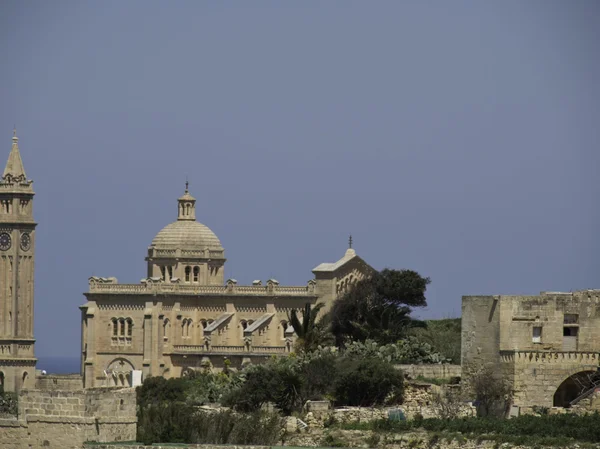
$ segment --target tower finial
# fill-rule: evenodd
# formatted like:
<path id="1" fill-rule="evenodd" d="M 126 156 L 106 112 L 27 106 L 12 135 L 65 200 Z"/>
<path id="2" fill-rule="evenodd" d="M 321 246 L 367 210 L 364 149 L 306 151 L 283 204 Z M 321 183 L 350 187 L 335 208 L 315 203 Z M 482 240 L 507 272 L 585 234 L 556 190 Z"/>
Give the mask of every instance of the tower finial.
<path id="1" fill-rule="evenodd" d="M 185 193 L 189 193 L 189 183 L 187 175 L 186 175 L 185 192 Z"/>
<path id="2" fill-rule="evenodd" d="M 349 249 L 352 249 L 353 240 L 352 235 L 349 235 L 349 239 L 348 241 L 349 245 Z"/>
<path id="3" fill-rule="evenodd" d="M 16 125 L 14 125 L 13 130 L 13 139 L 12 137 L 13 142 L 19 141 L 18 140 L 18 138 L 16 134 Z"/>

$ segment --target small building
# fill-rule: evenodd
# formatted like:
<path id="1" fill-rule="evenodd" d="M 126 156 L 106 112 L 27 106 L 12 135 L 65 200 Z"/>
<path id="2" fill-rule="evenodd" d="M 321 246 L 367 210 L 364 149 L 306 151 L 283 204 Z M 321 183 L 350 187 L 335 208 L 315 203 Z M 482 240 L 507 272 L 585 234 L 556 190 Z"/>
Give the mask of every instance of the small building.
<path id="1" fill-rule="evenodd" d="M 152 241 L 146 256 L 147 276 L 137 284 L 119 284 L 115 278 L 90 277 L 86 303 L 80 307 L 82 311 L 82 370 L 85 387 L 132 385 L 136 376 L 163 376 L 167 378 L 184 376 L 189 372 L 206 368 L 222 369 L 225 365 L 235 369 L 247 363 L 257 363 L 269 356 L 293 352 L 295 334 L 288 318 L 291 309 L 302 310 L 306 304 L 325 303 L 325 311 L 336 298 L 358 281 L 374 271 L 350 247 L 338 262 L 321 264 L 313 270 L 314 277 L 301 286 L 282 286 L 277 280 L 255 281 L 250 285 L 241 286 L 235 279 L 224 280 L 225 252 L 220 240 L 210 228 L 196 220 L 196 199 L 190 194 L 187 183 L 185 193 L 178 200 L 178 216 L 176 221 L 163 228 Z"/>
<path id="2" fill-rule="evenodd" d="M 491 366 L 500 378 L 507 380 L 513 385 L 513 405 L 521 407 L 569 407 L 594 390 L 599 383 L 597 373 L 599 364 L 600 342 L 600 290 L 585 290 L 567 293 L 543 292 L 536 296 L 463 296 L 462 301 L 462 355 L 463 379 L 468 378 L 468 372 L 472 367 Z"/>

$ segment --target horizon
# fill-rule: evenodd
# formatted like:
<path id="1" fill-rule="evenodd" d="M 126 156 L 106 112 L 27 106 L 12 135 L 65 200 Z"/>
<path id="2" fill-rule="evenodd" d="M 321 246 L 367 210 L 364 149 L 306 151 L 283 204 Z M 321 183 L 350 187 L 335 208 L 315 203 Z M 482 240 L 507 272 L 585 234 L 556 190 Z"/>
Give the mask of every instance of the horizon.
<path id="1" fill-rule="evenodd" d="M 472 1 L 420 3 L 383 1 L 369 4 L 354 1 L 313 4 L 179 2 L 29 3 L 6 1 L 0 19 L 0 58 L 9 63 L 0 76 L 0 163 L 7 163 L 14 124 L 27 176 L 35 182 L 34 217 L 36 221 L 35 332 L 37 358 L 80 357 L 80 310 L 90 276 L 115 277 L 122 283 L 138 283 L 146 274 L 145 252 L 156 233 L 177 218 L 176 199 L 183 193 L 186 178 L 197 201 L 197 220 L 215 232 L 226 250 L 225 278 L 237 278 L 242 285 L 275 277 L 283 285 L 305 285 L 317 264 L 341 259 L 351 234 L 357 254 L 375 268 L 412 269 L 433 280 L 427 290 L 428 307 L 414 311 L 422 319 L 460 318 L 462 295 L 534 295 L 544 291 L 569 291 L 598 288 L 600 208 L 596 169 L 599 165 L 600 65 L 595 46 L 600 40 L 600 5 L 592 0 L 573 3 L 550 1 L 483 3 Z"/>

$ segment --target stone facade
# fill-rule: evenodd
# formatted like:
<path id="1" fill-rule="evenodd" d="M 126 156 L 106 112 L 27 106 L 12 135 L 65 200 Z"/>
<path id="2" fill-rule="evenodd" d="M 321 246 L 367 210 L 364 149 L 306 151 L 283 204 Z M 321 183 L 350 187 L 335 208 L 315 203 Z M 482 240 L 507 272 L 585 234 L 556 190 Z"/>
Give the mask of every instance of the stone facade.
<path id="1" fill-rule="evenodd" d="M 598 355 L 600 351 L 600 289 L 567 293 L 542 292 L 539 296 L 464 296 L 462 302 L 462 355 L 463 379 L 468 377 L 468 369 L 475 366 L 491 366 L 498 376 L 511 382 L 514 392 L 513 401 L 516 406 L 568 407 L 575 400 L 593 386 L 595 374 L 599 365 Z"/>
<path id="2" fill-rule="evenodd" d="M 13 419 L 0 419 L 0 449 L 80 449 L 85 441 L 103 442 L 122 441 L 136 441 L 136 410 L 135 389 L 94 389 L 71 391 L 19 390 L 19 414 Z"/>
<path id="3" fill-rule="evenodd" d="M 33 219 L 33 192 L 32 181 L 27 179 L 22 161 L 15 131 L 12 141 L 12 146 L 4 172 L 0 180 L 0 387 L 6 391 L 17 391 L 22 388 L 32 388 L 35 384 L 35 364 L 33 328 L 35 238 L 36 224 Z"/>
<path id="4" fill-rule="evenodd" d="M 180 377 L 188 372 L 209 366 L 218 370 L 227 365 L 235 369 L 247 363 L 259 362 L 270 356 L 292 352 L 296 336 L 288 318 L 291 309 L 303 309 L 306 304 L 324 303 L 327 310 L 335 298 L 359 280 L 371 274 L 374 270 L 350 248 L 338 262 L 321 264 L 313 270 L 314 277 L 303 286 L 282 286 L 276 280 L 254 281 L 252 285 L 240 286 L 235 279 L 224 280 L 225 251 L 218 237 L 206 226 L 196 221 L 196 200 L 190 195 L 187 184 L 185 192 L 178 200 L 178 218 L 159 232 L 148 249 L 146 259 L 148 276 L 138 284 L 119 284 L 115 278 L 90 277 L 86 303 L 82 307 L 82 369 L 85 387 L 131 385 L 136 372 L 144 376 Z"/>

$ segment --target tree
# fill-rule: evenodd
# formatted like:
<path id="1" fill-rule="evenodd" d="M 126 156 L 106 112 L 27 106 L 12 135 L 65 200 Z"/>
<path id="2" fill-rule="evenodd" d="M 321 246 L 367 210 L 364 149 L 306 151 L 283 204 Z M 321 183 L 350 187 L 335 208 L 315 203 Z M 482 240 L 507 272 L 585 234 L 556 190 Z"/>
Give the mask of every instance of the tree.
<path id="1" fill-rule="evenodd" d="M 480 366 L 472 365 L 464 366 L 464 372 L 466 375 L 465 392 L 474 396 L 478 404 L 477 410 L 478 415 L 486 417 L 490 416 L 501 417 L 505 417 L 512 398 L 512 387 L 511 383 L 501 376 L 503 375 L 496 371 L 489 365 Z"/>
<path id="2" fill-rule="evenodd" d="M 360 281 L 343 296 L 334 302 L 331 313 L 331 328 L 338 346 L 343 346 L 347 340 L 362 341 L 372 339 L 382 344 L 393 343 L 405 337 L 409 328 L 426 326 L 422 321 L 416 320 L 410 316 L 413 308 L 426 306 L 425 290 L 431 279 L 422 276 L 411 270 L 395 270 L 385 269 L 370 277 Z"/>
<path id="3" fill-rule="evenodd" d="M 329 327 L 327 319 L 317 321 L 320 310 L 324 307 L 324 303 L 318 303 L 313 306 L 308 302 L 303 309 L 301 320 L 296 309 L 291 310 L 289 317 L 289 321 L 293 328 L 298 338 L 296 344 L 297 349 L 304 352 L 311 351 L 317 349 L 319 345 L 323 345 L 328 343 L 330 339 Z"/>

